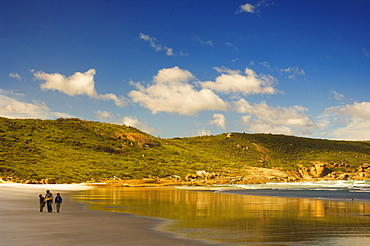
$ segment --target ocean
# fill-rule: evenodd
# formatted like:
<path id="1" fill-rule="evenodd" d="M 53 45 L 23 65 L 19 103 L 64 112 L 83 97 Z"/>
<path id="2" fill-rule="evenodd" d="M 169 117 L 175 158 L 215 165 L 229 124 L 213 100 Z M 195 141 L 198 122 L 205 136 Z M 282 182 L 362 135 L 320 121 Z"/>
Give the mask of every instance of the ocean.
<path id="1" fill-rule="evenodd" d="M 163 222 L 155 229 L 168 232 L 179 237 L 197 239 L 211 244 L 220 243 L 227 245 L 300 245 L 304 246 L 313 245 L 370 245 L 370 181 L 321 181 L 319 182 L 282 183 L 275 183 L 248 185 L 232 185 L 198 186 L 163 188 L 136 188 L 105 186 L 78 192 L 73 196 L 75 200 L 86 203 L 89 209 L 131 214 L 159 219 Z"/>

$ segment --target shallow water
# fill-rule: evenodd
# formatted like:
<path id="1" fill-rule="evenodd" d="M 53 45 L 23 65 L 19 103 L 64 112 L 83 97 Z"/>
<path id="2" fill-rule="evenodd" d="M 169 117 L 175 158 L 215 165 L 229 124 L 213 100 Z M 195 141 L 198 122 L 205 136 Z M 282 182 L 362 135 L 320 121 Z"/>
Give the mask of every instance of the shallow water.
<path id="1" fill-rule="evenodd" d="M 222 187 L 220 191 L 215 192 L 214 188 L 220 190 L 220 187 L 207 187 L 208 190 L 185 189 L 179 188 L 130 188 L 106 186 L 79 192 L 73 197 L 77 200 L 89 204 L 89 208 L 98 210 L 133 214 L 150 217 L 166 219 L 167 221 L 159 229 L 175 233 L 181 237 L 205 240 L 209 242 L 222 243 L 229 245 L 370 245 L 370 201 L 355 199 L 316 199 L 285 197 L 278 197 L 280 190 L 257 189 L 258 193 L 264 192 L 264 194 L 249 194 L 257 190 L 235 189 L 237 187 Z M 288 194 L 293 190 L 282 189 Z"/>

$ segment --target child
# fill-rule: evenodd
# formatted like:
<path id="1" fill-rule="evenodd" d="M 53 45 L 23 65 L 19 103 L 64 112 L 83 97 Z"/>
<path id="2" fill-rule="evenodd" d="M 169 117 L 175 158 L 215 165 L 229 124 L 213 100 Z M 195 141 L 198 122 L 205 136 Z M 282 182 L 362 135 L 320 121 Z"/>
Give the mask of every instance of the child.
<path id="1" fill-rule="evenodd" d="M 60 193 L 57 193 L 57 195 L 55 199 L 56 209 L 58 214 L 60 211 L 60 207 L 62 203 L 62 196 L 61 198 Z"/>
<path id="2" fill-rule="evenodd" d="M 40 193 L 39 197 L 40 211 L 41 212 L 43 212 L 43 209 L 45 205 L 45 199 L 44 198 Z"/>

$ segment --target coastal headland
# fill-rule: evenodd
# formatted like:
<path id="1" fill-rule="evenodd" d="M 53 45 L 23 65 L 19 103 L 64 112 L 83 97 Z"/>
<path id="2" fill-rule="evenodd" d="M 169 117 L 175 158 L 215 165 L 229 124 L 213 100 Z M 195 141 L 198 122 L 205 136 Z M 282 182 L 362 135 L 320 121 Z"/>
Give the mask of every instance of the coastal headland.
<path id="1" fill-rule="evenodd" d="M 0 117 L 0 136 L 1 140 L 0 151 L 0 178 L 8 182 L 33 184 L 96 183 L 117 182 L 130 185 L 134 183 L 147 184 L 184 185 L 223 184 L 308 181 L 327 180 L 366 180 L 370 178 L 370 141 L 343 141 L 305 138 L 285 135 L 267 134 L 227 133 L 215 135 L 166 139 L 155 137 L 130 126 L 88 121 L 74 118 L 50 120 L 28 119 L 11 119 Z"/>

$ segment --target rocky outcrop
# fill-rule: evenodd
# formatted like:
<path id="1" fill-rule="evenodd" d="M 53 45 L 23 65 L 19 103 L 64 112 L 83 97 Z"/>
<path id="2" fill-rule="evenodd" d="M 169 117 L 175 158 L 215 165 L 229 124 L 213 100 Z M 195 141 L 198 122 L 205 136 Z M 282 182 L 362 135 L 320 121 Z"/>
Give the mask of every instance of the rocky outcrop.
<path id="1" fill-rule="evenodd" d="M 315 162 L 313 162 L 310 167 L 305 167 L 301 165 L 298 166 L 298 171 L 301 177 L 304 179 L 320 178 L 325 176 L 331 173 L 333 171 L 329 168 L 327 163 Z"/>
<path id="2" fill-rule="evenodd" d="M 140 133 L 116 133 L 116 136 L 113 138 L 116 140 L 123 140 L 127 139 L 133 142 L 136 142 L 138 146 L 143 147 L 151 148 L 156 147 L 160 145 L 160 143 L 153 138 L 148 136 L 146 136 Z M 130 144 L 133 145 L 133 143 Z"/>
<path id="3" fill-rule="evenodd" d="M 357 169 L 357 173 L 361 178 L 365 178 L 366 179 L 370 178 L 370 164 L 363 164 L 363 165 L 358 167 Z"/>
<path id="4" fill-rule="evenodd" d="M 335 179 L 339 180 L 364 179 L 370 179 L 370 164 L 364 164 L 352 170 L 350 169 L 350 165 L 344 163 L 336 164 L 331 165 L 327 163 L 316 162 L 312 162 L 310 167 L 306 167 L 302 165 L 298 165 L 298 172 L 300 177 L 304 180 L 326 180 L 324 179 L 330 180 Z M 330 168 L 338 169 L 334 171 Z"/>
<path id="5" fill-rule="evenodd" d="M 253 167 L 248 167 L 244 172 L 236 175 L 223 173 L 224 174 L 216 173 L 209 173 L 203 170 L 200 170 L 193 174 L 186 175 L 184 181 L 189 182 L 196 185 L 199 184 L 236 184 L 255 183 L 278 182 L 293 182 L 299 180 L 291 173 L 286 172 L 278 169 L 273 169 Z"/>

